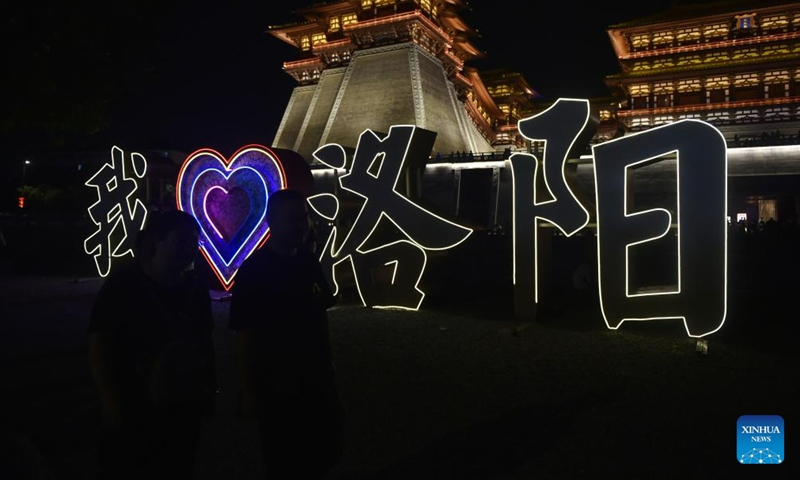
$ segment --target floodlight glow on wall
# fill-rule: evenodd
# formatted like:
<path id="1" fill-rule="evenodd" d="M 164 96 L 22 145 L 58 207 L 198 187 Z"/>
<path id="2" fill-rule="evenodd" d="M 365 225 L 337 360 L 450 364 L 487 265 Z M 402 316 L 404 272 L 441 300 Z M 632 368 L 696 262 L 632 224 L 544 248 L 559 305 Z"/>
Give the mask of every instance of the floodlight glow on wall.
<path id="1" fill-rule="evenodd" d="M 232 287 L 236 273 L 244 260 L 264 243 L 268 237 L 269 227 L 266 221 L 267 200 L 273 192 L 287 187 L 286 175 L 281 161 L 273 151 L 260 145 L 248 145 L 241 148 L 228 159 L 216 151 L 206 148 L 198 150 L 188 156 L 180 170 L 176 186 L 177 207 L 194 216 L 201 227 L 201 252 L 226 291 Z"/>

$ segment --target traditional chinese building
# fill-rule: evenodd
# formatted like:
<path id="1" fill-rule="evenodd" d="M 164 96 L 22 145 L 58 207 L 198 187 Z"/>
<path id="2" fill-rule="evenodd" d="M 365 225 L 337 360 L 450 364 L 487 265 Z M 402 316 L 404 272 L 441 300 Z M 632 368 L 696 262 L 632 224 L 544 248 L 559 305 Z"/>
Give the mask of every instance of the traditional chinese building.
<path id="1" fill-rule="evenodd" d="M 488 92 L 502 113 L 502 117 L 496 119 L 494 126 L 496 132 L 493 144 L 495 148 L 504 147 L 511 149 L 521 149 L 527 146 L 525 140 L 519 133 L 517 129 L 517 122 L 529 116 L 535 108 L 533 101 L 540 95 L 532 89 L 523 75 L 518 72 L 507 69 L 484 70 L 480 75 Z"/>
<path id="2" fill-rule="evenodd" d="M 269 27 L 268 31 L 277 38 L 297 48 L 301 59 L 284 63 L 283 69 L 299 83 L 293 91 L 272 146 L 295 150 L 311 162 L 314 150 L 327 143 L 334 142 L 354 149 L 359 136 L 365 129 L 386 132 L 391 125 L 410 124 L 438 133 L 431 155 L 449 155 L 457 152 L 478 154 L 500 150 L 519 141 L 509 129 L 519 110 L 515 105 L 524 97 L 536 94 L 517 76 L 509 89 L 501 89 L 499 76 L 486 86 L 477 70 L 466 67 L 465 63 L 484 54 L 469 41 L 474 32 L 457 14 L 464 5 L 463 0 L 349 0 L 315 4 L 294 12 L 305 19 L 294 24 Z M 498 106 L 493 97 L 499 91 L 504 100 Z"/>
<path id="3" fill-rule="evenodd" d="M 797 144 L 800 122 L 800 3 L 787 1 L 735 1 L 678 4 L 658 14 L 611 26 L 607 31 L 621 68 L 620 73 L 606 77 L 606 84 L 616 92 L 618 103 L 617 118 L 627 132 L 637 132 L 685 119 L 699 119 L 715 125 L 725 136 L 729 149 L 730 206 L 735 212 L 747 212 L 750 219 L 797 217 L 800 167 L 800 148 Z"/>

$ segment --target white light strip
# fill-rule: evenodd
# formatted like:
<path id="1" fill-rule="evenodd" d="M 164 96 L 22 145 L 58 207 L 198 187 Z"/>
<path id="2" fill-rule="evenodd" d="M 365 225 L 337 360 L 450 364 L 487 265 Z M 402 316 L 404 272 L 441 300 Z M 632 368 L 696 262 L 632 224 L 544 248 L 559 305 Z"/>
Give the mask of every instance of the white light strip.
<path id="1" fill-rule="evenodd" d="M 380 202 L 380 199 L 369 199 L 357 191 L 348 188 L 342 183 L 342 179 L 351 175 L 352 171 L 347 171 L 339 177 L 339 184 L 342 189 L 364 199 L 363 205 L 338 248 L 336 243 L 337 227 L 333 227 L 320 256 L 321 262 L 326 256 L 330 256 L 334 291 L 334 295 L 338 294 L 339 288 L 335 271 L 337 265 L 347 260 L 350 261 L 356 288 L 363 305 L 367 307 L 356 271 L 353 257 L 355 253 L 366 255 L 402 243 L 407 243 L 419 249 L 423 257 L 423 264 L 413 288 L 421 295 L 418 301 L 414 306 L 400 305 L 372 305 L 373 308 L 390 308 L 395 309 L 418 310 L 425 296 L 419 285 L 427 264 L 427 255 L 426 250 L 445 250 L 452 248 L 465 241 L 473 231 L 456 223 L 450 221 L 418 205 L 411 200 L 399 193 L 396 189 L 399 179 L 403 172 L 403 168 L 398 168 L 391 193 L 397 198 L 413 205 L 441 222 L 458 228 L 464 231 L 464 236 L 458 241 L 452 244 L 438 247 L 424 246 L 417 241 L 396 222 L 390 215 L 383 210 L 378 216 L 367 235 L 360 241 L 351 241 L 351 235 L 370 202 Z M 369 250 L 364 249 L 380 223 L 382 218 L 389 220 L 401 233 L 404 238 Z M 366 129 L 359 138 L 359 146 L 364 135 L 370 135 L 380 141 L 384 141 L 380 136 L 370 129 Z M 346 156 L 343 148 L 337 144 L 328 144 L 318 149 L 337 147 L 341 150 L 338 159 L 344 160 Z M 390 127 L 389 137 L 393 129 L 400 128 L 408 128 L 417 129 L 412 125 L 397 125 Z M 411 141 L 406 146 L 406 151 L 400 156 L 402 163 L 407 159 Z M 392 277 L 392 284 L 394 284 L 396 273 L 400 263 L 396 260 Z M 331 174 L 335 168 L 322 161 L 315 153 L 315 159 L 331 167 L 325 170 Z M 376 157 L 385 156 L 385 152 L 381 152 Z M 336 210 L 338 215 L 338 201 L 334 195 L 337 205 Z M 315 211 L 320 212 L 311 204 Z M 368 171 L 369 175 L 376 177 Z M 328 219 L 332 218 L 322 215 Z"/>

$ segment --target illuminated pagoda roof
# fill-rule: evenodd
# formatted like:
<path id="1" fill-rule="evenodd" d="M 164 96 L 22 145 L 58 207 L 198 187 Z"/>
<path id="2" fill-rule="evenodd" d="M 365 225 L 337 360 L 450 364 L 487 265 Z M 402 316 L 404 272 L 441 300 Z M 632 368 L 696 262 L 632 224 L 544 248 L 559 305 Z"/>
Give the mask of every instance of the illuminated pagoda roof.
<path id="1" fill-rule="evenodd" d="M 288 24 L 269 26 L 267 32 L 282 41 L 298 49 L 301 53 L 301 59 L 284 63 L 284 70 L 302 84 L 313 83 L 317 77 L 302 75 L 311 68 L 320 71 L 328 67 L 344 65 L 356 50 L 409 41 L 415 42 L 443 61 L 451 75 L 460 75 L 464 62 L 483 57 L 484 53 L 474 46 L 470 40 L 477 33 L 465 24 L 457 12 L 467 7 L 462 0 L 433 0 L 427 2 L 416 0 L 347 0 L 343 1 L 316 3 L 293 12 L 304 20 Z M 430 6 L 423 9 L 422 3 Z"/>
<path id="2" fill-rule="evenodd" d="M 352 148 L 363 128 L 388 128 L 387 122 L 409 122 L 437 132 L 437 139 L 432 151 L 445 154 L 458 151 L 488 152 L 502 145 L 523 145 L 515 128 L 521 114 L 533 111 L 531 100 L 541 96 L 531 88 L 520 73 L 507 70 L 482 71 L 466 63 L 487 56 L 471 42 L 479 36 L 477 30 L 467 25 L 460 14 L 469 8 L 464 0 L 342 0 L 314 4 L 291 12 L 301 18 L 297 22 L 270 26 L 266 32 L 298 50 L 298 59 L 284 62 L 283 69 L 298 82 L 275 138 L 275 146 L 293 149 L 309 160 L 315 147 L 333 139 Z M 391 117 L 378 113 L 388 101 L 393 105 Z M 356 96 L 352 96 L 353 84 L 360 87 Z"/>
<path id="3" fill-rule="evenodd" d="M 532 106 L 531 101 L 542 96 L 532 88 L 530 86 L 522 74 L 507 68 L 497 68 L 493 69 L 481 70 L 480 75 L 484 84 L 490 89 L 495 86 L 501 84 L 510 86 L 510 90 L 506 93 L 497 95 L 493 94 L 496 100 L 498 96 L 503 97 L 508 97 Z"/>

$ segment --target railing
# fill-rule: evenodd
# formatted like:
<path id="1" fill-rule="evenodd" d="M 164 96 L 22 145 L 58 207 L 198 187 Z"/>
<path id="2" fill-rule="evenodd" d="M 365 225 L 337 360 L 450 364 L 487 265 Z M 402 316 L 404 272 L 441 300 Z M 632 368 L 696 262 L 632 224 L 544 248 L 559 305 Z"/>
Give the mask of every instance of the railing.
<path id="1" fill-rule="evenodd" d="M 448 154 L 438 154 L 429 158 L 429 164 L 442 163 L 464 163 L 475 162 L 498 161 L 508 159 L 511 153 L 510 148 L 502 152 L 495 152 L 475 153 L 467 151 L 468 152 L 452 152 Z"/>

